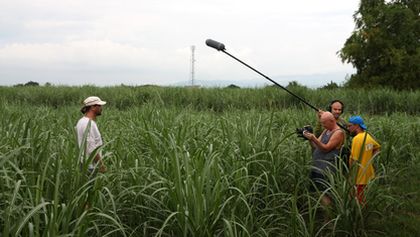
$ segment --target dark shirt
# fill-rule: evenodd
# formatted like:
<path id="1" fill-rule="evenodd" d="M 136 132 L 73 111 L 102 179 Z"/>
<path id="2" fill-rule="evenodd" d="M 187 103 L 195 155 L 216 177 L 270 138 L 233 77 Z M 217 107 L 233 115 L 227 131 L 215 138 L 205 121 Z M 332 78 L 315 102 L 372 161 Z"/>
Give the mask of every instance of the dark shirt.
<path id="1" fill-rule="evenodd" d="M 339 155 L 340 151 L 340 149 L 334 149 L 328 152 L 325 152 L 316 147 L 312 154 L 313 162 L 313 171 L 316 172 L 320 173 L 327 170 L 328 169 L 333 172 L 335 172 L 335 163 L 336 159 Z M 328 134 L 326 131 L 323 135 L 322 133 L 321 141 L 323 144 L 327 144 L 334 133 L 340 129 L 337 129 Z"/>

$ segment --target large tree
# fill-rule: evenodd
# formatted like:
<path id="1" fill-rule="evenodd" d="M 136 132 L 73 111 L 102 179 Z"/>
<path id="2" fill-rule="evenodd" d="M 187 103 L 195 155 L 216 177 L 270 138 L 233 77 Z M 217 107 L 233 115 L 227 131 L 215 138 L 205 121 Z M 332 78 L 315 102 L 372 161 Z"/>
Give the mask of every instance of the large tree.
<path id="1" fill-rule="evenodd" d="M 392 1 L 376 0 L 361 0 L 359 8 L 354 15 L 354 19 L 356 24 L 354 31 L 345 43 L 339 54 L 343 62 L 351 63 L 357 69 L 356 74 L 353 74 L 347 82 L 347 86 L 356 87 L 388 86 L 398 89 L 420 89 L 420 0 L 396 0 Z"/>

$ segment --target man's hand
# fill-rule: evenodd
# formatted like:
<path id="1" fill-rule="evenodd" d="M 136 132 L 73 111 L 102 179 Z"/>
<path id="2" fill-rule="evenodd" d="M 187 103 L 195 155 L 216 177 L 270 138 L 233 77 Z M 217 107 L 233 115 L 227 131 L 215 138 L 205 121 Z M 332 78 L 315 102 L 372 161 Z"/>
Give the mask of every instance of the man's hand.
<path id="1" fill-rule="evenodd" d="M 105 173 L 107 170 L 106 166 L 102 164 L 101 164 L 99 168 L 99 172 L 101 173 Z"/>
<path id="2" fill-rule="evenodd" d="M 303 133 L 303 136 L 309 140 L 310 141 L 311 141 L 315 138 L 316 138 L 314 134 L 310 133 L 310 132 L 305 130 Z"/>

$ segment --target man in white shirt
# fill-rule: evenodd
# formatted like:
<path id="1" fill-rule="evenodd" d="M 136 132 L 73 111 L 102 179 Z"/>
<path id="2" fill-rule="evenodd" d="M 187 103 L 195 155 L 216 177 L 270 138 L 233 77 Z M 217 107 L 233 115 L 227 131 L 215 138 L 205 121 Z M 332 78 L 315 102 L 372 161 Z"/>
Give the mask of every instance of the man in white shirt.
<path id="1" fill-rule="evenodd" d="M 82 165 L 85 157 L 89 157 L 92 152 L 99 147 L 103 145 L 103 142 L 99 130 L 95 121 L 97 116 L 100 116 L 102 111 L 102 105 L 106 105 L 106 102 L 95 96 L 90 96 L 83 101 L 83 107 L 81 111 L 84 115 L 78 122 L 76 126 L 77 137 L 78 141 L 79 148 L 84 150 L 84 155 L 81 156 L 81 161 Z M 106 171 L 106 167 L 103 163 L 102 158 L 100 152 L 97 152 L 93 159 L 93 163 L 88 166 L 89 171 L 93 171 L 95 169 L 95 165 L 99 167 L 99 172 L 103 173 Z"/>

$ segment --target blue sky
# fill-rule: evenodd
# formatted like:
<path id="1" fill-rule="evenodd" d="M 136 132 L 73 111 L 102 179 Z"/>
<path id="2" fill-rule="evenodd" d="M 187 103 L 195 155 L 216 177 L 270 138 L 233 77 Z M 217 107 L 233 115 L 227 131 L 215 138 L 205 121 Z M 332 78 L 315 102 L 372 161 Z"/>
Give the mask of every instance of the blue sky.
<path id="1" fill-rule="evenodd" d="M 191 46 L 195 44 L 195 77 L 196 81 L 215 82 L 240 82 L 251 86 L 267 83 L 264 79 L 224 54 L 206 46 L 204 40 L 211 38 L 225 44 L 228 52 L 234 55 L 282 84 L 287 84 L 289 78 L 310 86 L 322 85 L 332 80 L 338 83 L 343 82 L 346 76 L 354 72 L 353 66 L 341 63 L 337 53 L 355 28 L 352 16 L 357 9 L 359 2 L 354 0 L 342 1 L 331 0 L 317 1 L 304 0 L 298 1 L 264 0 L 215 0 L 211 1 L 191 0 L 136 0 L 88 0 L 40 0 L 34 1 L 24 0 L 0 1 L 2 12 L 0 16 L 0 85 L 10 85 L 32 81 L 36 81 L 42 84 L 48 82 L 57 85 L 76 85 L 91 84 L 102 86 L 125 84 L 132 85 L 150 84 L 163 85 L 175 85 L 190 80 L 190 68 Z"/>

